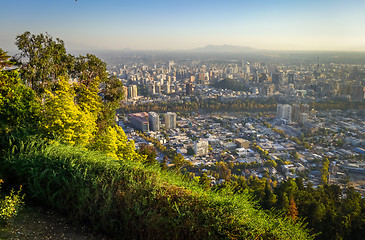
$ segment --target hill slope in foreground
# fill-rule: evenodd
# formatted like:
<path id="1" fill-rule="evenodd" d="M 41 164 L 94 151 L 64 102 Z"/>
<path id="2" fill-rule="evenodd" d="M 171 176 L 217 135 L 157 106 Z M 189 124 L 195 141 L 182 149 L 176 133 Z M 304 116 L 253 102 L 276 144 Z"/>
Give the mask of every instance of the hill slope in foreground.
<path id="1" fill-rule="evenodd" d="M 38 139 L 33 139 L 14 146 L 7 158 L 3 158 L 1 162 L 3 173 L 8 175 L 7 179 L 17 179 L 18 183 L 23 185 L 29 197 L 62 213 L 66 214 L 75 220 L 88 223 L 97 231 L 102 232 L 119 239 L 297 239 L 308 239 L 312 238 L 301 224 L 296 224 L 287 219 L 259 209 L 247 194 L 233 194 L 227 190 L 219 192 L 206 191 L 193 182 L 183 180 L 181 176 L 170 172 L 162 171 L 156 166 L 146 166 L 142 164 L 130 161 L 118 161 L 98 152 L 87 151 L 81 148 L 68 146 L 57 143 L 48 144 Z"/>

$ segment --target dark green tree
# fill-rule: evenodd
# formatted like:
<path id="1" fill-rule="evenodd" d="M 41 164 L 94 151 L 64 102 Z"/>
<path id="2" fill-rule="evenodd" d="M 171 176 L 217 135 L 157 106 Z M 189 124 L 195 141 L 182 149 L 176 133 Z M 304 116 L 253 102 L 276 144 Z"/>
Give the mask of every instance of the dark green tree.
<path id="1" fill-rule="evenodd" d="M 26 32 L 16 37 L 16 44 L 21 53 L 18 55 L 17 60 L 21 65 L 21 69 L 20 71 L 22 79 L 39 95 L 43 93 L 45 89 L 51 89 L 54 81 L 56 81 L 59 76 L 67 76 L 68 72 L 73 68 L 74 58 L 73 56 L 66 53 L 64 43 L 61 39 L 57 38 L 55 40 L 48 34 L 43 34 L 35 35 L 28 32 Z"/>

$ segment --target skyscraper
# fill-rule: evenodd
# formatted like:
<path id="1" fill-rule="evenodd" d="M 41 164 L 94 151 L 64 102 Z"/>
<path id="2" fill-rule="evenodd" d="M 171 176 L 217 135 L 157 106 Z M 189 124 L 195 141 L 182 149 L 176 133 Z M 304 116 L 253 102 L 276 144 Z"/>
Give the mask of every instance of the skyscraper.
<path id="1" fill-rule="evenodd" d="M 277 118 L 281 118 L 287 120 L 289 122 L 291 122 L 292 118 L 292 107 L 288 104 L 278 104 L 277 107 Z"/>
<path id="2" fill-rule="evenodd" d="M 172 129 L 176 128 L 176 113 L 168 112 L 167 113 L 166 112 L 164 116 L 165 118 L 165 125 L 166 129 Z"/>
<path id="3" fill-rule="evenodd" d="M 193 88 L 192 89 L 192 84 L 190 83 L 186 83 L 186 94 L 187 96 L 192 94 Z"/>
<path id="4" fill-rule="evenodd" d="M 135 85 L 130 85 L 128 88 L 128 97 L 131 98 L 137 98 L 137 86 Z"/>
<path id="5" fill-rule="evenodd" d="M 150 112 L 148 113 L 149 117 L 149 127 L 151 131 L 158 131 L 160 130 L 160 126 L 159 115 L 157 113 L 153 112 Z"/>

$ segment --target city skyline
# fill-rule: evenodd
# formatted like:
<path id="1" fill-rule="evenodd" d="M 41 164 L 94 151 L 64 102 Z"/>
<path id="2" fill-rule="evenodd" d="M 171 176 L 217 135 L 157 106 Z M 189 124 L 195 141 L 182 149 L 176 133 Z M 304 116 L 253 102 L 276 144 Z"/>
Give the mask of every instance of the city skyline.
<path id="1" fill-rule="evenodd" d="M 28 31 L 34 34 L 46 33 L 64 40 L 67 49 L 71 50 L 84 49 L 102 50 L 113 49 L 117 50 L 129 48 L 135 50 L 186 50 L 200 48 L 209 45 L 223 45 L 246 46 L 258 49 L 274 50 L 333 51 L 365 51 L 365 29 L 361 26 L 365 19 L 363 13 L 365 2 L 358 0 L 343 1 L 335 0 L 331 1 L 327 0 L 317 1 L 312 0 L 295 2 L 286 0 L 276 1 L 263 0 L 258 2 L 250 1 L 174 1 L 111 1 L 84 0 L 72 1 L 55 1 L 37 0 L 32 1 L 16 0 L 14 1 L 0 1 L 4 9 L 0 17 L 0 21 L 4 23 L 0 28 L 0 47 L 7 51 L 13 51 L 17 48 L 14 43 L 16 36 Z"/>

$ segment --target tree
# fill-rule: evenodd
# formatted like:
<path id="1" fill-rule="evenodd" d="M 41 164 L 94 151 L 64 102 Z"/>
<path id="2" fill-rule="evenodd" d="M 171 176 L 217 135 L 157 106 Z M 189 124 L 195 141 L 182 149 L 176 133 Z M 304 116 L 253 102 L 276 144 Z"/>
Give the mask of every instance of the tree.
<path id="1" fill-rule="evenodd" d="M 3 51 L 0 47 L 0 72 L 3 68 L 7 67 L 11 67 L 13 65 L 12 62 L 9 61 L 10 57 L 10 56 L 7 55 L 7 52 Z"/>
<path id="2" fill-rule="evenodd" d="M 162 160 L 160 165 L 162 170 L 167 170 L 168 168 L 167 164 L 169 160 L 167 156 L 165 155 Z"/>
<path id="3" fill-rule="evenodd" d="M 141 155 L 145 155 L 146 156 L 146 160 L 145 163 L 150 164 L 154 164 L 158 161 L 156 159 L 157 155 L 157 152 L 154 146 L 153 146 L 146 144 L 141 144 L 138 151 Z"/>
<path id="4" fill-rule="evenodd" d="M 217 162 L 216 164 L 217 170 L 219 174 L 220 178 L 227 180 L 229 180 L 231 176 L 231 170 L 230 170 L 225 162 Z"/>
<path id="5" fill-rule="evenodd" d="M 178 170 L 180 170 L 186 163 L 186 162 L 182 154 L 179 153 L 175 155 L 172 160 L 172 164 L 174 164 L 174 168 Z"/>
<path id="6" fill-rule="evenodd" d="M 11 70 L 7 71 L 3 70 L 0 70 L 0 134 L 4 135 L 15 129 L 22 128 L 37 129 L 39 123 L 41 119 L 41 107 L 40 103 L 37 98 L 35 92 L 28 88 L 22 83 L 17 70 Z"/>
<path id="7" fill-rule="evenodd" d="M 294 221 L 296 221 L 298 217 L 298 210 L 296 206 L 296 204 L 293 197 L 291 197 L 289 203 L 289 207 L 288 216 Z"/>
<path id="8" fill-rule="evenodd" d="M 79 83 L 82 84 L 88 88 L 91 86 L 93 86 L 95 82 L 100 83 L 106 82 L 108 78 L 108 75 L 106 69 L 106 64 L 94 55 L 92 54 L 88 54 L 85 56 L 80 56 L 75 59 L 75 67 L 73 73 L 73 75 L 77 78 Z"/>
<path id="9" fill-rule="evenodd" d="M 321 175 L 321 184 L 324 185 L 328 183 L 329 169 L 329 160 L 326 158 L 324 158 L 322 162 Z"/>
<path id="10" fill-rule="evenodd" d="M 205 190 L 209 189 L 211 182 L 210 178 L 208 177 L 206 173 L 203 173 L 199 178 L 199 184 L 202 185 Z"/>
<path id="11" fill-rule="evenodd" d="M 264 197 L 262 202 L 263 207 L 267 209 L 271 209 L 275 204 L 277 199 L 276 200 L 276 195 L 274 194 L 273 193 L 268 182 L 266 180 L 264 192 Z"/>
<path id="12" fill-rule="evenodd" d="M 114 76 L 113 76 L 106 79 L 106 81 L 101 83 L 100 95 L 102 99 L 103 107 L 98 117 L 98 124 L 99 130 L 105 129 L 105 127 L 115 124 L 114 119 L 116 111 L 120 106 L 121 102 L 124 97 L 124 91 L 122 82 Z"/>
<path id="13" fill-rule="evenodd" d="M 57 80 L 61 76 L 67 76 L 69 70 L 73 68 L 74 57 L 67 54 L 62 40 L 58 38 L 54 40 L 48 33 L 44 34 L 34 35 L 29 32 L 26 32 L 16 37 L 16 44 L 21 53 L 18 57 L 17 61 L 21 63 L 21 76 L 38 95 L 44 94 L 44 90 L 50 90 L 52 87 L 52 83 Z"/>
<path id="14" fill-rule="evenodd" d="M 127 137 L 125 133 L 121 127 L 116 125 L 112 126 L 108 126 L 105 132 L 97 134 L 95 139 L 92 143 L 90 147 L 91 149 L 101 151 L 114 158 L 120 160 L 127 160 L 132 161 L 141 162 L 145 161 L 146 157 L 139 154 L 135 151 L 135 146 L 134 141 L 128 141 Z"/>
<path id="15" fill-rule="evenodd" d="M 187 155 L 194 155 L 195 154 L 194 150 L 190 145 L 187 149 Z"/>
<path id="16" fill-rule="evenodd" d="M 44 112 L 44 119 L 43 126 L 48 135 L 54 135 L 63 141 L 72 145 L 77 144 L 85 146 L 92 140 L 96 131 L 96 126 L 95 119 L 92 113 L 86 109 L 83 111 L 74 101 L 75 97 L 75 93 L 65 78 L 61 77 L 57 85 L 54 93 L 46 91 L 45 107 Z"/>

